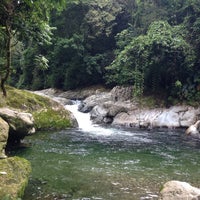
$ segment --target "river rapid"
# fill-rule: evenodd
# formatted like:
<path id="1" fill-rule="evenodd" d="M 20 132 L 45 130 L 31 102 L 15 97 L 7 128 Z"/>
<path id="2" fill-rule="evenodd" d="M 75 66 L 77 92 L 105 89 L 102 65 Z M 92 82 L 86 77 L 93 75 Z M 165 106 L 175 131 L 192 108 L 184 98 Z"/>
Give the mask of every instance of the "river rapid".
<path id="1" fill-rule="evenodd" d="M 153 130 L 149 131 L 143 130 L 137 130 L 112 127 L 104 127 L 92 124 L 89 118 L 89 114 L 81 113 L 77 111 L 77 104 L 70 106 L 65 106 L 74 114 L 79 124 L 79 128 L 66 130 L 58 132 L 39 132 L 32 136 L 26 138 L 24 142 L 31 145 L 28 147 L 20 149 L 12 153 L 27 159 L 32 163 L 32 174 L 27 188 L 23 200 L 35 200 L 37 199 L 46 200 L 130 200 L 158 199 L 159 190 L 166 181 L 173 180 L 185 181 L 197 187 L 200 187 L 200 181 L 199 177 L 200 173 L 200 141 L 198 140 L 186 137 L 183 130 Z"/>

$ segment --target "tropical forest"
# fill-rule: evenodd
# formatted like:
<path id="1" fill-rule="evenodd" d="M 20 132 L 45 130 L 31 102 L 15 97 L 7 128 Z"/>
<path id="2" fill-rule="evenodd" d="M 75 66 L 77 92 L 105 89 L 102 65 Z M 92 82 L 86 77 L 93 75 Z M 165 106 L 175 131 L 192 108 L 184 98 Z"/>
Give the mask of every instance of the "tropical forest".
<path id="1" fill-rule="evenodd" d="M 146 199 L 159 200 L 199 199 L 200 193 L 200 157 L 200 0 L 0 0 L 0 199 L 5 200 L 113 200 L 142 200 Z"/>

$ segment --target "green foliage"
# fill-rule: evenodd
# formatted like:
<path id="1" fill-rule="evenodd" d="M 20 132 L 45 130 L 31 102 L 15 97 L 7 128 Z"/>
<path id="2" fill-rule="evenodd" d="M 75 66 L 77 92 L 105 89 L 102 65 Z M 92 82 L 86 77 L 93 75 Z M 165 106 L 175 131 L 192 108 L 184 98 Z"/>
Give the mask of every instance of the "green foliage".
<path id="1" fill-rule="evenodd" d="M 25 90 L 19 90 L 12 87 L 8 87 L 7 85 L 8 97 L 9 98 L 2 98 L 0 95 L 0 107 L 4 107 L 7 106 L 13 108 L 31 112 L 35 110 L 39 110 L 48 105 L 51 105 L 51 103 L 49 99 L 29 92 Z"/>
<path id="2" fill-rule="evenodd" d="M 12 30 L 17 33 L 12 40 L 13 44 L 20 40 L 16 47 L 12 48 L 12 64 L 11 71 L 13 75 L 10 79 L 11 84 L 21 88 L 25 88 L 35 90 L 50 87 L 54 87 L 67 90 L 97 84 L 107 84 L 112 87 L 117 84 L 134 85 L 135 89 L 135 95 L 139 96 L 145 91 L 156 93 L 160 91 L 173 98 L 188 99 L 199 99 L 198 93 L 200 70 L 199 71 L 200 57 L 200 2 L 197 0 L 164 0 L 138 1 L 127 0 L 123 1 L 119 0 L 83 1 L 67 1 L 67 7 L 65 8 L 65 0 L 57 1 L 53 0 L 49 1 L 39 1 L 32 3 L 26 0 L 22 7 L 21 2 L 18 11 L 22 19 L 14 17 L 15 25 Z M 1 13 L 0 40 L 1 47 L 5 47 L 5 26 L 4 21 L 5 15 Z M 0 48 L 0 71 L 5 73 L 5 65 L 6 61 L 4 48 Z M 176 87 L 176 80 L 181 81 L 182 87 Z M 58 9 L 50 13 L 54 6 Z M 31 37 L 31 41 L 26 39 Z M 4 0 L 3 3 L 8 1 Z"/>
<path id="3" fill-rule="evenodd" d="M 132 84 L 136 87 L 135 93 L 142 93 L 144 87 L 150 89 L 154 91 L 158 91 L 162 89 L 169 92 L 173 87 L 176 80 L 185 81 L 183 80 L 187 78 L 187 74 L 194 64 L 195 58 L 194 52 L 191 47 L 183 38 L 180 33 L 178 28 L 170 26 L 167 22 L 163 21 L 157 21 L 152 23 L 146 35 L 142 35 L 137 37 L 134 37 L 130 43 L 123 50 L 117 54 L 116 58 L 111 65 L 107 67 L 108 72 L 107 79 L 108 83 L 128 84 Z"/>
<path id="4" fill-rule="evenodd" d="M 51 38 L 52 34 L 52 28 L 48 25 L 49 19 L 49 15 L 52 9 L 60 8 L 64 5 L 65 1 L 61 0 L 59 2 L 54 0 L 48 1 L 43 1 L 39 0 L 34 2 L 25 0 L 23 1 L 18 1 L 2 0 L 0 7 L 0 31 L 4 41 L 4 44 L 2 49 L 3 53 L 3 57 L 5 58 L 5 63 L 2 68 L 3 70 L 0 69 L 1 85 L 0 85 L 3 92 L 4 96 L 6 96 L 5 82 L 7 81 L 10 75 L 11 71 L 12 50 L 12 46 L 17 44 L 17 40 L 22 40 L 22 38 L 34 38 L 37 42 L 41 44 L 46 43 L 50 43 Z M 13 41 L 15 38 L 16 42 L 14 44 Z"/>

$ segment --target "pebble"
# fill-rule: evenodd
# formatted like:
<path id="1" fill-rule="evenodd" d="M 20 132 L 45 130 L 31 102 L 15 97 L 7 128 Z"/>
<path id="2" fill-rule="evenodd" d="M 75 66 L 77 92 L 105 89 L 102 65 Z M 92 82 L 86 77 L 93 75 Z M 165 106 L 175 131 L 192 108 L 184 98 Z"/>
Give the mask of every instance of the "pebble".
<path id="1" fill-rule="evenodd" d="M 7 172 L 0 172 L 0 175 L 7 175 Z"/>

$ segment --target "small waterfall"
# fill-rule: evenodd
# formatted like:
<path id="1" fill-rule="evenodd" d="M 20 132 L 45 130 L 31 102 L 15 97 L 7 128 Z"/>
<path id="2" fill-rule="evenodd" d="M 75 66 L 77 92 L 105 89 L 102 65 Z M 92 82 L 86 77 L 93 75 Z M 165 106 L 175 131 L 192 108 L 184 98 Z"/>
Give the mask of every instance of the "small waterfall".
<path id="1" fill-rule="evenodd" d="M 74 104 L 72 105 L 66 105 L 65 108 L 70 111 L 72 112 L 78 123 L 80 129 L 84 131 L 88 131 L 91 127 L 93 127 L 92 121 L 90 119 L 90 114 L 88 113 L 83 113 L 78 111 L 78 106 L 80 103 L 80 101 L 74 101 Z"/>
<path id="2" fill-rule="evenodd" d="M 95 123 L 94 125 L 90 119 L 90 113 L 83 113 L 78 111 L 78 106 L 80 103 L 80 101 L 74 101 L 74 104 L 72 105 L 67 105 L 64 107 L 68 110 L 72 112 L 78 123 L 79 127 L 80 130 L 84 132 L 88 132 L 89 134 L 96 135 L 101 135 L 108 136 L 113 134 L 116 133 L 116 130 L 111 128 L 107 128 L 100 126 L 96 124 Z"/>
<path id="3" fill-rule="evenodd" d="M 83 113 L 78 111 L 78 106 L 80 103 L 80 101 L 74 101 L 74 104 L 72 105 L 66 105 L 65 108 L 70 111 L 72 112 L 78 123 L 80 131 L 87 132 L 87 135 L 93 137 L 99 137 L 99 136 L 104 138 L 108 137 L 112 139 L 113 140 L 121 140 L 123 137 L 125 141 L 127 138 L 135 141 L 147 143 L 152 142 L 152 140 L 148 139 L 148 133 L 141 133 L 125 130 L 123 130 L 111 127 L 106 127 L 95 124 L 94 125 L 90 119 L 90 113 Z"/>

